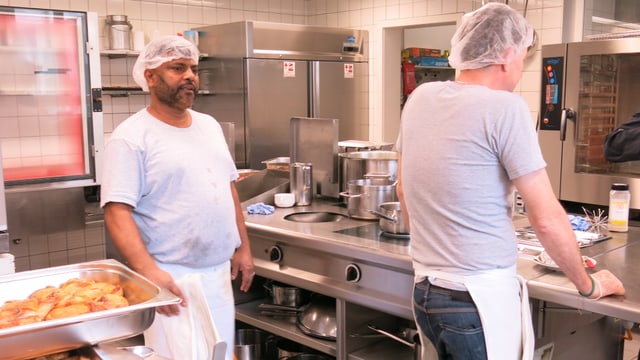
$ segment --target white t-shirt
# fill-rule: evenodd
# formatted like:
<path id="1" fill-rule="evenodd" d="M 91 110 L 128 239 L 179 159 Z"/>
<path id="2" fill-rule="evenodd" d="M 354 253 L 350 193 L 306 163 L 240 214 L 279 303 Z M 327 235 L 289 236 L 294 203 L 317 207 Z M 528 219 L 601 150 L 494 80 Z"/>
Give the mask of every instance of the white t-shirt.
<path id="1" fill-rule="evenodd" d="M 230 184 L 238 175 L 234 162 L 228 150 L 220 124 L 210 116 L 190 110 L 192 125 L 187 128 L 180 128 L 169 125 L 155 118 L 145 108 L 130 117 L 115 129 L 105 148 L 105 160 L 101 190 L 101 207 L 110 201 L 128 204 L 134 208 L 133 216 L 148 250 L 156 260 L 162 263 L 177 264 L 195 268 L 214 266 L 228 261 L 240 242 Z"/>
<path id="2" fill-rule="evenodd" d="M 411 253 L 417 275 L 429 268 L 461 274 L 471 274 L 478 271 L 513 267 L 518 259 L 515 233 L 512 223 L 513 186 L 511 180 L 545 167 L 528 107 L 521 97 L 510 92 L 492 90 L 482 86 L 460 84 L 453 82 L 433 82 L 421 85 L 412 93 L 403 110 L 400 135 L 397 146 L 402 155 L 402 176 L 404 195 L 410 217 L 411 239 Z"/>

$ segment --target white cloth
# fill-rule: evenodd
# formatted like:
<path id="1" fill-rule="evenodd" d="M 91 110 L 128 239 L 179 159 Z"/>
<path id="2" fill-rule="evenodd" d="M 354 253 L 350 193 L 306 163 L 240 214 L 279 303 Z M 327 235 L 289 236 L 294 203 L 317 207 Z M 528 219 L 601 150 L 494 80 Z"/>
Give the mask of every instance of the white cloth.
<path id="1" fill-rule="evenodd" d="M 482 323 L 487 353 L 489 360 L 513 360 L 517 359 L 528 360 L 533 359 L 534 347 L 534 337 L 527 288 L 523 278 L 515 274 L 515 269 L 510 268 L 487 271 L 473 275 L 462 276 L 435 270 L 429 271 L 429 277 L 435 277 L 464 285 L 469 292 L 477 307 Z M 422 281 L 425 276 L 418 276 L 415 281 Z"/>
<path id="2" fill-rule="evenodd" d="M 175 279 L 179 279 L 178 284 L 183 292 L 187 293 L 189 288 L 199 287 L 201 292 L 198 296 L 201 300 L 203 295 L 208 307 L 209 316 L 215 328 L 215 357 L 204 358 L 198 353 L 194 352 L 194 357 L 187 357 L 183 355 L 173 356 L 168 351 L 181 346 L 191 346 L 194 341 L 204 342 L 203 334 L 196 332 L 194 337 L 187 336 L 189 326 L 198 326 L 199 320 L 188 313 L 196 315 L 204 311 L 201 306 L 201 301 L 196 302 L 188 297 L 189 306 L 187 308 L 181 307 L 180 319 L 157 314 L 154 322 L 144 334 L 145 344 L 156 351 L 160 350 L 159 355 L 178 360 L 223 360 L 221 359 L 232 360 L 235 331 L 235 308 L 230 277 L 230 264 L 227 262 L 217 267 L 205 269 L 191 269 L 176 265 L 159 264 L 164 270 L 169 272 Z M 163 346 L 165 344 L 174 343 L 171 349 Z"/>

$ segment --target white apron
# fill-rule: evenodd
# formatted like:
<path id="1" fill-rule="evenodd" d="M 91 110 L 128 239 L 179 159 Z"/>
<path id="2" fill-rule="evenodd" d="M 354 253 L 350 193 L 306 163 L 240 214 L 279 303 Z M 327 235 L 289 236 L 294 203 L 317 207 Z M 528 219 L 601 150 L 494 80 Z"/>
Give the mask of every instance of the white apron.
<path id="1" fill-rule="evenodd" d="M 235 329 L 235 308 L 230 276 L 230 262 L 211 268 L 195 270 L 175 265 L 160 264 L 161 268 L 171 274 L 180 288 L 187 298 L 189 303 L 187 308 L 180 307 L 181 315 L 169 317 L 157 313 L 153 324 L 144 333 L 145 345 L 151 347 L 159 355 L 170 359 L 199 360 L 232 360 L 233 356 Z"/>
<path id="2" fill-rule="evenodd" d="M 523 278 L 517 275 L 514 268 L 499 269 L 468 276 L 463 276 L 435 270 L 427 270 L 428 276 L 438 278 L 457 283 L 464 284 L 476 304 L 483 327 L 486 347 L 489 360 L 532 360 L 534 352 L 534 338 L 527 287 Z M 503 292 L 510 294 L 517 294 L 517 296 L 510 296 L 496 291 L 496 289 L 511 289 Z M 424 276 L 416 276 L 416 282 L 424 281 Z M 427 339 L 421 334 L 424 344 Z"/>

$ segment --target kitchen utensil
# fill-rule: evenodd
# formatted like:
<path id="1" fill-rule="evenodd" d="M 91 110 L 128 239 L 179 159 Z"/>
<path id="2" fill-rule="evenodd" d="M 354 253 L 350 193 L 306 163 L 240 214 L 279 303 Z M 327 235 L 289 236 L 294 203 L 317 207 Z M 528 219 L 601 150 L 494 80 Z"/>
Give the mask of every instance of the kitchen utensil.
<path id="1" fill-rule="evenodd" d="M 261 309 L 270 310 L 289 312 L 296 313 L 302 311 L 302 307 L 297 307 L 282 305 L 272 304 L 268 304 L 264 303 L 257 306 Z"/>
<path id="2" fill-rule="evenodd" d="M 309 298 L 309 292 L 305 290 L 279 282 L 274 281 L 265 283 L 265 288 L 270 294 L 273 300 L 273 304 L 291 308 L 298 308 L 308 302 Z"/>
<path id="3" fill-rule="evenodd" d="M 295 204 L 301 206 L 307 206 L 311 204 L 313 193 L 313 172 L 311 163 L 301 163 L 297 162 L 290 165 L 290 183 L 291 191 L 295 196 Z"/>
<path id="4" fill-rule="evenodd" d="M 369 323 L 368 328 L 378 333 L 388 337 L 392 339 L 410 347 L 413 349 L 414 356 L 414 360 L 421 360 L 422 354 L 422 350 L 420 341 L 418 333 L 414 333 L 412 337 L 412 341 L 407 340 L 388 331 L 379 328 Z"/>
<path id="5" fill-rule="evenodd" d="M 307 335 L 326 340 L 335 341 L 337 333 L 336 310 L 336 299 L 319 294 L 315 294 L 311 300 L 298 315 L 297 320 L 297 325 L 300 330 Z"/>
<path id="6" fill-rule="evenodd" d="M 292 357 L 286 358 L 289 360 L 330 360 L 331 358 L 327 356 L 320 354 L 316 354 L 302 353 L 304 354 L 299 354 Z"/>
<path id="7" fill-rule="evenodd" d="M 343 192 L 339 194 L 347 199 L 347 207 L 349 216 L 359 219 L 368 220 L 377 220 L 378 216 L 371 213 L 371 211 L 377 211 L 380 205 L 384 203 L 397 201 L 396 186 L 396 181 L 385 179 L 361 179 L 348 181 L 348 192 Z"/>
<path id="8" fill-rule="evenodd" d="M 379 211 L 371 210 L 371 213 L 380 217 L 379 224 L 382 231 L 389 234 L 408 234 L 409 232 L 404 220 L 400 203 L 398 202 L 389 202 L 380 204 Z"/>
<path id="9" fill-rule="evenodd" d="M 234 353 L 238 360 L 262 360 L 267 353 L 267 344 L 274 338 L 268 333 L 258 329 L 240 329 L 236 330 Z"/>

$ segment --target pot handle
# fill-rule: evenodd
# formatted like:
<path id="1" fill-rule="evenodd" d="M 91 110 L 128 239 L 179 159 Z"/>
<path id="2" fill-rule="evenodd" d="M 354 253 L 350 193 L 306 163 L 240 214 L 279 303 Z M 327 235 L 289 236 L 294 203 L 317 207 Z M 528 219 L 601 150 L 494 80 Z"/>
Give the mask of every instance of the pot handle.
<path id="1" fill-rule="evenodd" d="M 399 342 L 403 343 L 403 344 L 413 348 L 417 347 L 416 346 L 416 344 L 408 341 L 391 333 L 381 329 L 373 325 L 369 324 L 368 328 L 374 331 L 384 335 Z"/>
<path id="2" fill-rule="evenodd" d="M 350 194 L 347 192 L 340 192 L 339 195 L 343 197 L 348 198 L 360 197 L 363 195 L 361 194 Z"/>
<path id="3" fill-rule="evenodd" d="M 370 213 L 378 216 L 391 222 L 396 223 L 398 222 L 398 218 L 395 216 L 390 216 L 374 210 L 369 210 Z"/>
<path id="4" fill-rule="evenodd" d="M 392 174 L 386 173 L 388 174 L 374 173 L 368 173 L 363 175 L 364 179 L 387 179 L 391 180 Z"/>

